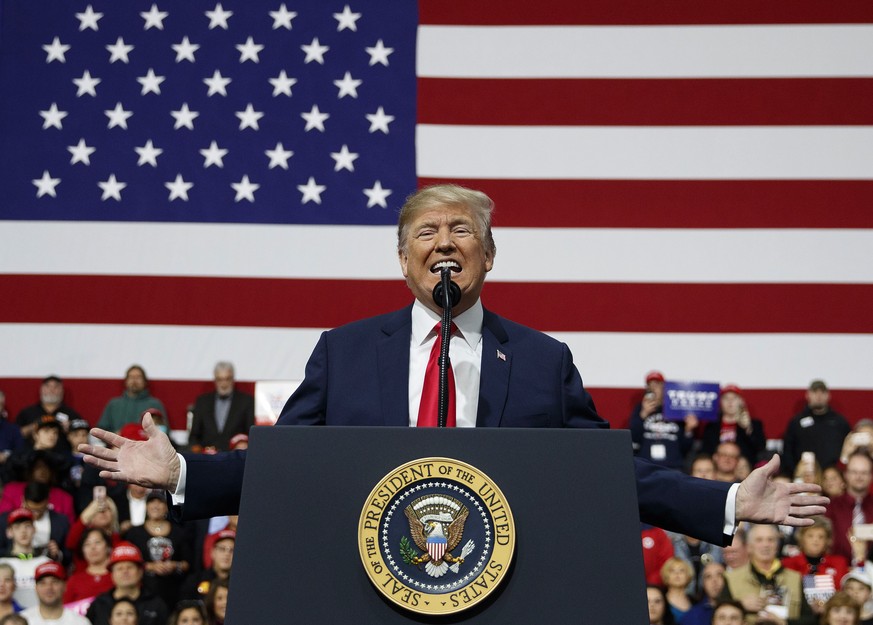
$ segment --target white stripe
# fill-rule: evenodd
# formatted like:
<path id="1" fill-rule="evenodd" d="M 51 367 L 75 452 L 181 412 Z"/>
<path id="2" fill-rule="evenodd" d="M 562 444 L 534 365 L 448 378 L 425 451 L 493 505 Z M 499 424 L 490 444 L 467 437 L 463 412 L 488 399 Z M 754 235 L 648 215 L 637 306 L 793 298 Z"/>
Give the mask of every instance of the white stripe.
<path id="1" fill-rule="evenodd" d="M 418 29 L 417 75 L 428 77 L 565 78 L 754 77 L 873 77 L 873 25 L 846 25 L 587 26 L 486 27 L 424 26 Z"/>
<path id="2" fill-rule="evenodd" d="M 742 388 L 795 388 L 804 386 L 812 379 L 826 379 L 830 386 L 847 389 L 873 389 L 873 363 L 868 350 L 873 349 L 873 335 L 785 334 L 624 333 L 549 333 L 568 344 L 586 385 L 597 387 L 642 387 L 641 378 L 645 371 L 656 369 L 668 372 L 671 379 L 693 381 L 734 382 Z"/>
<path id="3" fill-rule="evenodd" d="M 556 179 L 873 179 L 873 126 L 788 126 L 570 127 L 462 126 L 421 124 L 417 128 L 418 176 L 439 178 Z"/>
<path id="4" fill-rule="evenodd" d="M 55 371 L 63 377 L 115 379 L 134 362 L 144 363 L 151 378 L 173 380 L 208 380 L 212 378 L 212 365 L 219 361 L 232 361 L 245 380 L 278 380 L 302 378 L 305 364 L 322 331 L 314 329 L 247 328 L 243 327 L 74 324 L 0 324 L 0 338 L 6 354 L 15 354 L 15 358 L 0 358 L 0 377 L 44 377 L 46 371 Z"/>
<path id="5" fill-rule="evenodd" d="M 22 222 L 3 222 L 4 250 L 3 273 L 113 275 L 184 276 L 339 279 L 345 278 L 374 279 L 400 276 L 396 250 L 396 226 L 332 226 L 233 224 L 78 222 Z M 47 253 L 33 253 L 33 241 L 39 241 Z"/>
<path id="6" fill-rule="evenodd" d="M 0 359 L 0 377 L 43 377 L 48 370 L 65 377 L 114 379 L 133 362 L 144 362 L 153 379 L 178 380 L 210 380 L 212 364 L 219 360 L 232 360 L 245 380 L 297 379 L 303 376 L 305 364 L 317 340 L 321 330 L 184 326 L 24 324 L 0 324 L 0 341 L 6 353 L 17 357 Z M 570 346 L 587 386 L 636 388 L 644 371 L 655 368 L 670 372 L 673 379 L 731 381 L 748 388 L 796 388 L 815 378 L 825 378 L 832 387 L 873 390 L 873 335 L 608 333 L 552 333 Z"/>
<path id="7" fill-rule="evenodd" d="M 508 281 L 699 283 L 873 283 L 873 230 L 757 229 L 753 230 L 679 229 L 542 229 L 508 228 L 495 231 L 498 253 L 490 279 Z"/>
<path id="8" fill-rule="evenodd" d="M 57 222 L 4 222 L 4 273 L 172 276 L 400 280 L 400 272 L 395 253 L 394 227 L 330 227 L 192 224 Z M 496 228 L 494 234 L 499 250 L 489 281 L 608 282 L 873 283 L 873 229 L 656 229 Z M 41 241 L 39 254 L 33 253 L 33 241 Z M 70 251 L 70 241 L 76 241 L 77 250 Z M 155 251 L 154 241 L 161 241 L 160 251 Z"/>

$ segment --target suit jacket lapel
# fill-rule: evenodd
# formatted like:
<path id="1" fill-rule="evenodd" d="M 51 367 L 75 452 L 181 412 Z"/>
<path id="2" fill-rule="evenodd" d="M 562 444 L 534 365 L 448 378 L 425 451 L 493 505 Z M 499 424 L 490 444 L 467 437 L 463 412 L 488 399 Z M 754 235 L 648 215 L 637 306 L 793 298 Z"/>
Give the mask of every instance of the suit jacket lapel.
<path id="1" fill-rule="evenodd" d="M 483 344 L 482 353 L 477 423 L 477 427 L 498 427 L 502 418 L 508 391 L 512 356 L 508 336 L 498 316 L 484 309 L 482 337 Z"/>
<path id="2" fill-rule="evenodd" d="M 411 335 L 411 305 L 389 316 L 381 328 L 382 333 L 377 340 L 377 362 L 382 416 L 384 420 L 384 425 L 405 427 L 409 425 L 408 390 L 410 339 Z"/>

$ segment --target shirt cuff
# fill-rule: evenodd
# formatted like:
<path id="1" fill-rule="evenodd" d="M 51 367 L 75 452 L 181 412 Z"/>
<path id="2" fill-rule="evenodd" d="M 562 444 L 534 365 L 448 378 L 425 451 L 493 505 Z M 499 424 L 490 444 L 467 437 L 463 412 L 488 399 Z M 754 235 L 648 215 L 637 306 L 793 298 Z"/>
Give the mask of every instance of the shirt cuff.
<path id="1" fill-rule="evenodd" d="M 734 535 L 737 530 L 736 515 L 736 498 L 740 483 L 734 483 L 730 488 L 728 492 L 725 507 L 725 521 L 723 534 L 730 536 Z"/>
<path id="2" fill-rule="evenodd" d="M 187 464 L 185 458 L 180 454 L 176 454 L 180 462 L 180 470 L 178 483 L 176 489 L 171 495 L 172 504 L 175 505 L 180 506 L 184 504 L 187 473 Z"/>

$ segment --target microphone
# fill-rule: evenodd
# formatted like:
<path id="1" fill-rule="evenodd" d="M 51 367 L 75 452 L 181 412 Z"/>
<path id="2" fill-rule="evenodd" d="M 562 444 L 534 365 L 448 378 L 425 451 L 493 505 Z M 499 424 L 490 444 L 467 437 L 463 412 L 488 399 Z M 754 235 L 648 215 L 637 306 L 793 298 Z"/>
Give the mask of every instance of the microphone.
<path id="1" fill-rule="evenodd" d="M 438 413 L 437 426 L 443 428 L 447 425 L 449 395 L 448 382 L 448 374 L 450 366 L 449 344 L 451 336 L 452 316 L 452 308 L 459 303 L 461 296 L 460 287 L 451 280 L 451 268 L 442 266 L 440 273 L 440 282 L 433 288 L 433 296 L 436 303 L 443 309 L 440 329 L 441 345 L 439 360 L 439 374 Z"/>
<path id="2" fill-rule="evenodd" d="M 447 267 L 442 267 L 440 275 L 442 280 L 433 288 L 433 297 L 436 304 L 442 308 L 446 308 L 447 304 L 450 304 L 449 309 L 457 305 L 461 298 L 461 292 L 459 286 L 451 280 L 451 269 Z"/>

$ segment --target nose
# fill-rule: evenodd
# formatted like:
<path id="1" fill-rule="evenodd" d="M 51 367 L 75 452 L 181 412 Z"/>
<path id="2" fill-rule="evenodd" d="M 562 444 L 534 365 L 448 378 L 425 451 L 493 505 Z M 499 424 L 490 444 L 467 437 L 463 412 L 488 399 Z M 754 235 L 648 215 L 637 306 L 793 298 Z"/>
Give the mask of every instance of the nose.
<path id="1" fill-rule="evenodd" d="M 449 251 L 453 250 L 455 246 L 452 233 L 451 228 L 444 224 L 438 231 L 436 235 L 436 249 L 443 251 Z"/>

